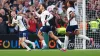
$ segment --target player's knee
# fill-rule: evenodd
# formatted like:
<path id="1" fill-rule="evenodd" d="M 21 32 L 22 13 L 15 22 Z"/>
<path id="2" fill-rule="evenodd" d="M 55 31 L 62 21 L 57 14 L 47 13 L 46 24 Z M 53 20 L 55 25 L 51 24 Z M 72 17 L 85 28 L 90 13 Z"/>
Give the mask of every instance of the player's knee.
<path id="1" fill-rule="evenodd" d="M 39 33 L 36 35 L 39 37 L 42 35 Z"/>
<path id="2" fill-rule="evenodd" d="M 53 34 L 51 34 L 50 37 L 56 40 L 59 39 Z"/>
<path id="3" fill-rule="evenodd" d="M 43 34 L 39 31 L 37 35 L 40 36 Z"/>
<path id="4" fill-rule="evenodd" d="M 76 33 L 74 34 L 78 36 L 80 33 L 77 29 L 74 33 Z"/>
<path id="5" fill-rule="evenodd" d="M 21 44 L 23 42 L 21 38 L 19 41 Z"/>
<path id="6" fill-rule="evenodd" d="M 19 42 L 22 42 L 20 39 Z"/>
<path id="7" fill-rule="evenodd" d="M 68 32 L 66 32 L 66 36 L 69 36 L 71 34 Z"/>
<path id="8" fill-rule="evenodd" d="M 52 34 L 49 35 L 51 36 L 49 37 L 54 38 L 54 35 Z"/>
<path id="9" fill-rule="evenodd" d="M 42 35 L 43 34 L 37 34 L 37 35 L 41 41 L 42 40 L 44 39 Z"/>

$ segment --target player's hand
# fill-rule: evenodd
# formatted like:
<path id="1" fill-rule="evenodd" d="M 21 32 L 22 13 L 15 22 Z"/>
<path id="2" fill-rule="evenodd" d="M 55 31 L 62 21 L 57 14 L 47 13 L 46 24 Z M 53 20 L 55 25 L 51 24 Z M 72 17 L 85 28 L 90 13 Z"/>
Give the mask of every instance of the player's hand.
<path id="1" fill-rule="evenodd" d="M 67 24 L 70 22 L 66 21 L 66 25 Z"/>
<path id="2" fill-rule="evenodd" d="M 11 26 L 10 22 L 9 24 L 8 22 L 8 26 Z"/>
<path id="3" fill-rule="evenodd" d="M 31 28 L 29 27 L 31 26 L 27 25 L 27 29 Z"/>
<path id="4" fill-rule="evenodd" d="M 75 17 L 75 13 L 73 12 L 71 12 L 70 15 L 71 18 Z"/>
<path id="5" fill-rule="evenodd" d="M 34 12 L 36 12 L 35 6 L 33 9 Z"/>
<path id="6" fill-rule="evenodd" d="M 68 24 L 68 19 L 65 17 L 64 19 L 66 24 Z"/>
<path id="7" fill-rule="evenodd" d="M 44 21 L 45 23 L 49 21 L 47 20 Z"/>
<path id="8" fill-rule="evenodd" d="M 8 22 L 10 21 L 6 21 L 6 24 L 10 23 Z"/>

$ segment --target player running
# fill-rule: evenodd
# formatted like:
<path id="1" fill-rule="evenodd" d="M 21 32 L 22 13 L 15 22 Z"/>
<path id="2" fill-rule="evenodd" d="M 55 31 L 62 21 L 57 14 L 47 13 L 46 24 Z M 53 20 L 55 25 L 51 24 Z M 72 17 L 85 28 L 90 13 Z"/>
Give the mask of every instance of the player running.
<path id="1" fill-rule="evenodd" d="M 12 23 L 13 24 L 9 24 L 9 26 L 13 26 L 17 25 L 19 28 L 19 43 L 21 43 L 21 45 L 27 48 L 27 52 L 28 51 L 32 50 L 27 46 L 26 42 L 27 43 L 28 43 L 32 44 L 34 49 L 35 49 L 35 43 L 30 41 L 26 39 L 28 36 L 27 28 L 26 27 L 23 21 L 24 20 L 22 16 L 17 16 L 15 11 L 12 11 L 11 14 L 12 18 L 13 16 Z"/>
<path id="2" fill-rule="evenodd" d="M 76 19 L 75 16 L 74 2 L 72 1 L 68 1 L 67 4 L 68 9 L 67 10 L 67 17 L 68 21 L 66 22 L 68 25 L 66 28 L 66 33 L 64 43 L 64 47 L 60 49 L 63 51 L 66 51 L 68 45 L 69 35 L 75 34 L 77 37 L 85 39 L 92 43 L 93 46 L 94 43 L 93 38 L 90 38 L 86 36 L 80 34 L 78 28 L 78 24 L 76 20 L 74 19 Z"/>
<path id="3" fill-rule="evenodd" d="M 49 23 L 49 20 L 53 18 L 53 16 L 50 12 L 49 14 L 49 11 L 45 10 L 46 8 L 47 7 L 43 4 L 41 4 L 39 8 L 40 12 L 43 12 L 40 14 L 38 14 L 34 8 L 35 15 L 36 14 L 40 19 L 41 17 L 42 26 L 39 30 L 38 32 L 38 36 L 41 41 L 42 41 L 42 46 L 43 44 L 42 49 L 43 49 L 47 47 L 46 43 L 45 42 L 43 35 L 42 37 L 43 32 L 45 32 L 49 34 L 51 38 L 55 39 L 57 42 L 58 43 L 61 45 L 62 45 L 62 43 L 58 38 L 58 37 L 53 34 L 51 27 Z"/>

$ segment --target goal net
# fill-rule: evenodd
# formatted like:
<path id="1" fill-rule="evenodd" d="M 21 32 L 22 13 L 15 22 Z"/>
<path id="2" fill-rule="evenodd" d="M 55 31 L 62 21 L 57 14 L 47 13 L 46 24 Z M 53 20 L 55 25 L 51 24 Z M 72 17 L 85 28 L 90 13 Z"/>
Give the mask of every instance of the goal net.
<path id="1" fill-rule="evenodd" d="M 83 0 L 85 1 L 81 0 L 77 0 L 77 3 L 76 1 L 75 5 L 77 9 L 76 11 L 78 12 L 77 17 L 78 21 L 77 19 L 79 25 L 80 31 L 80 33 L 89 37 L 89 38 L 93 38 L 94 40 L 94 46 L 90 45 L 89 46 L 89 42 L 85 40 L 79 38 L 75 38 L 75 49 L 100 49 L 100 26 L 99 28 L 100 25 L 97 26 L 99 27 L 95 29 L 94 30 L 90 24 L 91 20 L 92 21 L 98 22 L 97 21 L 98 16 L 100 16 L 100 10 L 99 12 L 100 8 L 99 10 L 100 4 L 99 5 L 100 1 L 100 0 Z M 95 22 L 93 26 L 97 25 L 95 24 Z"/>

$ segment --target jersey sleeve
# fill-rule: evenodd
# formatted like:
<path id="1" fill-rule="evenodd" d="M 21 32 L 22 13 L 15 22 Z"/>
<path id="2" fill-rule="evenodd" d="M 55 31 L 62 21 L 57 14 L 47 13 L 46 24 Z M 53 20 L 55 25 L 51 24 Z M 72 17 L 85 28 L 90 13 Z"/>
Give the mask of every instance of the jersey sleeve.
<path id="1" fill-rule="evenodd" d="M 75 14 L 75 9 L 70 9 L 69 12 L 69 16 L 73 11 Z"/>
<path id="2" fill-rule="evenodd" d="M 75 14 L 75 9 L 73 8 L 68 8 L 67 13 L 67 17 L 69 21 L 70 19 L 70 15 L 73 11 Z"/>
<path id="3" fill-rule="evenodd" d="M 17 16 L 16 21 L 13 17 L 12 24 L 13 25 L 14 23 L 18 24 L 18 21 L 21 20 L 22 20 L 22 16 Z"/>
<path id="4" fill-rule="evenodd" d="M 14 20 L 15 19 L 12 19 L 12 23 L 11 24 L 13 25 L 15 23 Z"/>
<path id="5" fill-rule="evenodd" d="M 53 18 L 53 15 L 51 13 L 47 12 L 48 16 L 47 21 L 48 21 Z"/>
<path id="6" fill-rule="evenodd" d="M 22 16 L 17 16 L 17 20 L 22 20 Z"/>
<path id="7" fill-rule="evenodd" d="M 37 16 L 38 17 L 40 18 L 42 16 L 36 12 L 35 13 Z"/>

